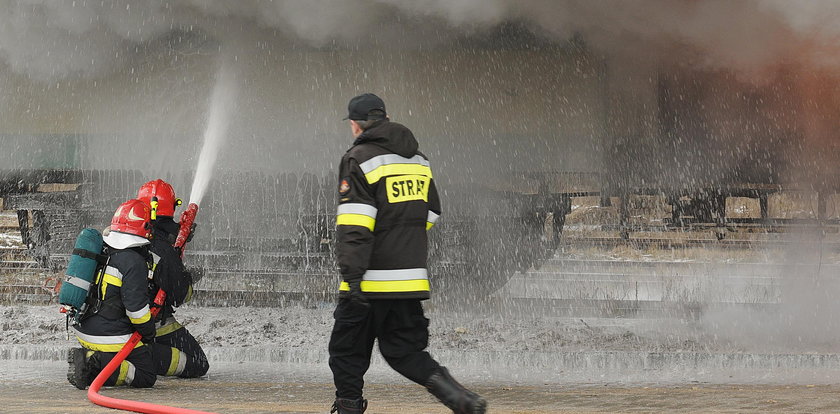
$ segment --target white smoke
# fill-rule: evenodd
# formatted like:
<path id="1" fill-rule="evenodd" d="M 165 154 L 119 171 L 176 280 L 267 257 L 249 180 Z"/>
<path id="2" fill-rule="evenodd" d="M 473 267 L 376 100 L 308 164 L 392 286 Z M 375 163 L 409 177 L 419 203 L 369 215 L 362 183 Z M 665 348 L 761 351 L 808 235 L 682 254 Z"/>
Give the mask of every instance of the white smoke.
<path id="1" fill-rule="evenodd" d="M 15 71 L 37 79 L 58 79 L 71 76 L 94 77 L 128 64 L 136 53 L 153 41 L 173 31 L 203 31 L 222 37 L 257 26 L 273 30 L 316 47 L 338 42 L 352 42 L 368 39 L 381 43 L 392 41 L 395 33 L 408 40 L 425 27 L 428 33 L 450 33 L 471 34 L 509 22 L 523 24 L 547 38 L 563 40 L 577 34 L 607 55 L 667 59 L 697 56 L 700 63 L 712 66 L 753 70 L 789 61 L 805 61 L 826 65 L 838 65 L 834 45 L 840 33 L 840 3 L 828 0 L 797 2 L 782 0 L 726 1 L 652 0 L 627 2 L 571 0 L 322 0 L 317 2 L 302 0 L 243 0 L 234 2 L 223 0 L 118 0 L 112 1 L 70 0 L 8 0 L 0 4 L 0 59 Z"/>
<path id="2" fill-rule="evenodd" d="M 111 70 L 122 65 L 133 53 L 135 45 L 151 40 L 170 30 L 173 26 L 163 2 L 121 1 L 117 2 L 67 1 L 21 1 L 4 2 L 0 9 L 0 56 L 14 70 L 37 79 L 60 78 L 73 75 L 94 76 Z"/>

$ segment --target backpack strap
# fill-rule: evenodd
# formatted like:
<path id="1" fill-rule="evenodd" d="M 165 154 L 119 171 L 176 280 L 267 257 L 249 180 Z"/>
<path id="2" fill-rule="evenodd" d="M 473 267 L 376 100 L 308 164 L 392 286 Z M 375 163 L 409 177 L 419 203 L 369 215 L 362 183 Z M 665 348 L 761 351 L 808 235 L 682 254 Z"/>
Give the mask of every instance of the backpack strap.
<path id="1" fill-rule="evenodd" d="M 117 319 L 118 315 L 114 308 L 114 298 L 107 300 L 100 299 L 99 292 L 102 281 L 102 277 L 109 262 L 112 252 L 105 246 L 101 255 L 94 254 L 87 250 L 83 250 L 79 254 L 97 261 L 96 275 L 89 291 L 85 303 L 87 305 L 77 321 L 81 321 L 93 315 L 98 314 L 104 316 L 108 319 Z M 73 249 L 75 254 L 80 249 Z"/>
<path id="2" fill-rule="evenodd" d="M 72 254 L 97 261 L 100 264 L 106 264 L 107 260 L 108 260 L 108 256 L 104 254 L 97 254 L 87 250 L 78 248 L 73 248 Z"/>

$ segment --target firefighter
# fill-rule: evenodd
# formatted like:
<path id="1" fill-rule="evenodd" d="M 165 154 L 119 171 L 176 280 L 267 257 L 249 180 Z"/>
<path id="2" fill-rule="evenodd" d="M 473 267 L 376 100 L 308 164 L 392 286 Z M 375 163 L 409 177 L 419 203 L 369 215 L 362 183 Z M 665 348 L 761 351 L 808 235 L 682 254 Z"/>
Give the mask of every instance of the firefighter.
<path id="1" fill-rule="evenodd" d="M 158 179 L 146 183 L 139 189 L 137 198 L 149 205 L 152 212 L 152 236 L 151 251 L 154 262 L 153 268 L 154 272 L 153 280 L 154 286 L 166 292 L 166 300 L 155 321 L 156 331 L 155 343 L 152 347 L 156 362 L 158 375 L 192 378 L 204 376 L 210 367 L 205 354 L 198 342 L 174 317 L 174 308 L 189 301 L 192 295 L 192 285 L 200 275 L 197 270 L 186 271 L 179 251 L 173 246 L 180 227 L 174 220 L 175 208 L 181 204 L 181 200 L 176 197 L 173 187 L 165 181 Z M 152 289 L 152 300 L 157 289 Z"/>
<path id="2" fill-rule="evenodd" d="M 79 389 L 85 389 L 124 345 L 135 331 L 140 333 L 142 340 L 104 384 L 108 386 L 121 385 L 143 388 L 153 386 L 156 380 L 154 359 L 149 346 L 155 335 L 154 323 L 151 317 L 148 295 L 152 259 L 149 250 L 151 231 L 149 206 L 137 199 L 124 202 L 116 211 L 109 227 L 104 233 L 104 254 L 109 257 L 104 271 L 98 275 L 94 285 L 89 309 L 80 319 L 80 323 L 72 329 L 83 348 L 71 348 L 68 354 L 69 369 L 68 381 Z"/>
<path id="3" fill-rule="evenodd" d="M 389 120 L 382 99 L 370 93 L 354 97 L 348 105 L 350 125 L 355 142 L 343 157 L 339 167 L 337 226 L 337 257 L 342 278 L 329 347 L 329 363 L 336 388 L 336 398 L 331 412 L 340 414 L 363 413 L 368 405 L 363 396 L 363 377 L 369 366 L 374 340 L 378 339 L 380 352 L 391 367 L 407 378 L 423 386 L 455 413 L 485 413 L 487 404 L 484 399 L 463 387 L 427 353 L 429 320 L 425 317 L 421 301 L 431 297 L 427 268 L 427 233 L 441 214 L 440 202 L 427 157 L 418 151 L 418 142 L 407 127 Z"/>

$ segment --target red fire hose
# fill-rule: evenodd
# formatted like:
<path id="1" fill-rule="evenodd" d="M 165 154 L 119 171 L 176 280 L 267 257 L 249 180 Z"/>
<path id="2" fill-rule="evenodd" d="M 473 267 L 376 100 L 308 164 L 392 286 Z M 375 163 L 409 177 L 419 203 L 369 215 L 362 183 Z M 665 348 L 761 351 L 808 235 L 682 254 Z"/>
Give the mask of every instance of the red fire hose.
<path id="1" fill-rule="evenodd" d="M 125 400 L 108 397 L 99 394 L 101 387 L 132 351 L 140 340 L 140 333 L 135 331 L 125 345 L 95 378 L 88 391 L 88 399 L 95 404 L 105 407 L 141 413 L 156 414 L 215 414 L 213 413 L 135 401 Z M 157 315 L 164 302 L 166 295 L 163 290 L 159 290 L 154 300 L 155 307 L 150 310 L 153 320 Z M 191 203 L 190 208 L 193 220 L 197 209 L 197 205 Z M 182 229 L 185 224 L 188 229 L 193 224 L 191 219 L 188 224 L 182 222 Z M 183 248 L 183 241 L 181 247 Z"/>
<path id="2" fill-rule="evenodd" d="M 136 401 L 125 400 L 108 397 L 99 394 L 100 389 L 104 383 L 131 352 L 140 340 L 140 333 L 134 332 L 128 341 L 117 354 L 96 377 L 90 387 L 87 395 L 89 400 L 95 404 L 105 407 L 141 413 L 156 414 L 214 414 L 207 412 L 161 405 Z M 155 298 L 154 303 L 158 305 L 151 310 L 153 319 L 157 314 L 166 296 L 164 290 L 159 290 Z"/>

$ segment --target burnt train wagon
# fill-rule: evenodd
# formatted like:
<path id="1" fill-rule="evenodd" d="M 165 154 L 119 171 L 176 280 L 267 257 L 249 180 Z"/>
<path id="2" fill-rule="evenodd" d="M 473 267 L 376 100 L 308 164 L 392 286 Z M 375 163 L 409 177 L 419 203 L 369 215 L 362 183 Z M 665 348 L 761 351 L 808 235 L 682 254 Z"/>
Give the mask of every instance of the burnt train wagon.
<path id="1" fill-rule="evenodd" d="M 814 129 L 790 114 L 789 107 L 805 108 L 805 98 L 794 93 L 805 82 L 793 74 L 782 74 L 772 82 L 756 86 L 725 71 L 648 66 L 602 59 L 580 36 L 563 42 L 544 40 L 522 27 L 508 25 L 488 33 L 461 35 L 456 41 L 432 48 L 409 44 L 382 48 L 362 58 L 351 46 L 311 47 L 258 27 L 248 29 L 249 42 L 235 50 L 236 101 L 230 105 L 230 126 L 198 218 L 199 228 L 188 261 L 211 270 L 204 288 L 234 292 L 287 292 L 314 296 L 333 293 L 337 280 L 331 253 L 337 160 L 351 142 L 347 125 L 341 121 L 348 98 L 362 91 L 375 91 L 385 98 L 391 118 L 412 128 L 432 162 L 445 208 L 441 222 L 433 231 L 432 261 L 435 286 L 443 292 L 483 295 L 503 285 L 514 271 L 537 266 L 556 249 L 573 197 L 596 196 L 605 205 L 619 201 L 622 219 L 619 230 L 626 238 L 631 230 L 628 199 L 648 195 L 662 197 L 672 213 L 665 223 L 671 228 L 693 224 L 728 226 L 738 222 L 726 217 L 726 202 L 731 196 L 759 199 L 762 214 L 739 221 L 771 223 L 766 200 L 774 193 L 795 187 L 815 193 L 819 206 L 813 221 L 829 219 L 824 206 L 837 189 L 830 172 L 815 167 L 837 164 L 831 146 L 809 138 Z M 112 209 L 149 179 L 166 178 L 185 199 L 202 142 L 208 103 L 219 62 L 231 58 L 224 47 L 207 47 L 204 35 L 184 31 L 141 54 L 120 71 L 94 77 L 38 81 L 4 69 L 0 76 L 11 93 L 0 115 L 3 150 L 0 154 L 0 194 L 6 210 L 17 210 L 23 241 L 42 266 L 60 271 L 77 230 L 86 226 L 105 227 Z"/>

